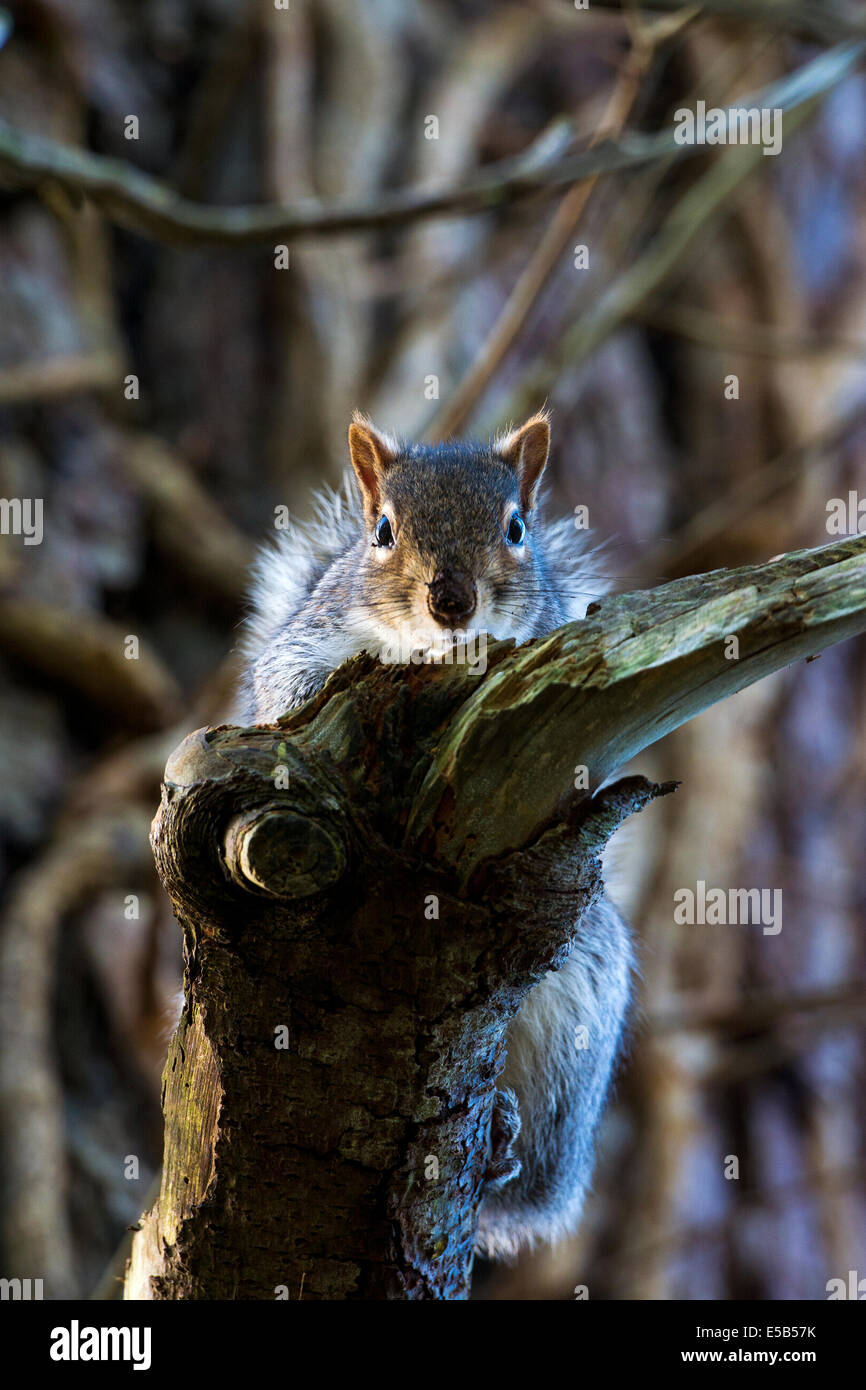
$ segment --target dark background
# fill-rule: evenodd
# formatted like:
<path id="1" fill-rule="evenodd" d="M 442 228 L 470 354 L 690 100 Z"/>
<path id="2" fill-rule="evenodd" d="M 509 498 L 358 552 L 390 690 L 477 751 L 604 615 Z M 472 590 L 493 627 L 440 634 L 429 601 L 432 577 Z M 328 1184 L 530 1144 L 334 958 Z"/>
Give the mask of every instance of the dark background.
<path id="1" fill-rule="evenodd" d="M 0 196 L 0 496 L 44 498 L 44 542 L 0 537 L 0 816 L 5 884 L 0 947 L 0 1274 L 44 1278 L 51 1297 L 112 1287 L 111 1254 L 143 1208 L 161 1155 L 159 1096 L 167 1001 L 179 978 L 180 938 L 152 872 L 147 836 L 166 756 L 188 729 L 218 719 L 226 703 L 248 559 L 282 504 L 305 516 L 311 485 L 340 479 L 352 409 L 408 436 L 488 432 L 549 402 L 553 419 L 551 505 L 567 512 L 584 502 L 619 587 L 635 587 L 827 542 L 827 501 L 866 486 L 866 81 L 862 72 L 836 85 L 774 158 L 762 158 L 719 194 L 717 168 L 743 152 L 712 149 L 487 212 L 292 245 L 289 270 L 275 269 L 274 246 L 182 248 L 118 226 L 54 181 L 5 178 Z M 864 1186 L 864 844 L 866 840 L 866 644 L 858 640 L 763 682 L 696 719 L 638 760 L 642 772 L 683 781 L 679 793 L 645 812 L 619 856 L 624 895 L 641 942 L 640 1000 L 583 1227 L 577 1238 L 478 1277 L 477 1297 L 566 1299 L 582 1283 L 594 1298 L 823 1299 L 828 1279 L 866 1270 Z M 206 204 L 349 200 L 374 205 L 387 188 L 459 183 L 480 165 L 518 155 L 562 117 L 574 149 L 608 131 L 671 129 L 674 109 L 700 99 L 724 107 L 815 58 L 846 26 L 798 28 L 793 4 L 771 29 L 757 2 L 732 19 L 621 15 L 616 5 L 439 0 L 291 0 L 290 10 L 218 0 L 39 0 L 11 7 L 0 63 L 0 118 L 59 143 L 114 156 Z M 675 927 L 672 895 L 701 878 L 710 885 L 782 888 L 785 925 L 777 937 L 752 926 Z M 500 361 L 495 331 L 503 316 L 512 329 Z M 689 233 L 676 255 L 665 256 L 685 217 Z M 589 247 L 589 269 L 574 268 L 575 245 Z M 739 1179 L 724 1179 L 726 1155 L 738 1157 Z M 439 140 L 424 138 L 428 115 L 439 118 Z M 724 398 L 729 374 L 739 377 L 739 399 Z"/>

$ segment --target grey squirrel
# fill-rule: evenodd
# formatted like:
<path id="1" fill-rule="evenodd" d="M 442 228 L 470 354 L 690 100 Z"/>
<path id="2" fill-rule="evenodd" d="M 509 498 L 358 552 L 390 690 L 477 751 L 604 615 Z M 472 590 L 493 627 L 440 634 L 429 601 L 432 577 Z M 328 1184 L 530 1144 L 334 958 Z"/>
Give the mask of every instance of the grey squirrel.
<path id="1" fill-rule="evenodd" d="M 585 615 L 587 604 L 605 586 L 570 517 L 550 525 L 540 515 L 537 496 L 551 440 L 545 412 L 487 444 L 459 441 L 430 446 L 396 440 L 357 413 L 348 433 L 353 476 L 347 473 L 343 492 L 320 494 L 314 523 L 285 531 L 257 560 L 235 718 L 251 723 L 270 722 L 315 693 L 335 668 L 354 653 L 419 649 L 435 660 L 459 633 L 470 630 L 523 642 Z M 508 1256 L 523 1246 L 554 1239 L 575 1229 L 592 1169 L 594 1136 L 617 1056 L 630 995 L 633 955 L 629 930 L 611 901 L 604 897 L 584 913 L 571 953 L 560 970 L 548 974 L 533 990 L 507 1033 L 507 1056 L 491 1124 L 491 1154 L 479 1226 L 478 1249 L 490 1258 Z"/>

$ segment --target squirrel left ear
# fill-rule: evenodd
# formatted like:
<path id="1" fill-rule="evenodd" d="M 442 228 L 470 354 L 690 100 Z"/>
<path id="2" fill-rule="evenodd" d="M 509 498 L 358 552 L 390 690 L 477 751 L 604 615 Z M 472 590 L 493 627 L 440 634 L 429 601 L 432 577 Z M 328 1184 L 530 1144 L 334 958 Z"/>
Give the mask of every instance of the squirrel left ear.
<path id="1" fill-rule="evenodd" d="M 549 416 L 546 411 L 540 411 L 518 429 L 497 440 L 494 447 L 497 454 L 517 472 L 521 510 L 531 512 L 535 504 L 538 488 L 548 457 L 550 438 Z"/>
<path id="2" fill-rule="evenodd" d="M 380 510 L 385 472 L 394 460 L 397 449 L 396 442 L 375 428 L 368 418 L 356 410 L 348 435 L 351 462 L 361 490 L 365 512 L 369 520 L 376 519 Z"/>

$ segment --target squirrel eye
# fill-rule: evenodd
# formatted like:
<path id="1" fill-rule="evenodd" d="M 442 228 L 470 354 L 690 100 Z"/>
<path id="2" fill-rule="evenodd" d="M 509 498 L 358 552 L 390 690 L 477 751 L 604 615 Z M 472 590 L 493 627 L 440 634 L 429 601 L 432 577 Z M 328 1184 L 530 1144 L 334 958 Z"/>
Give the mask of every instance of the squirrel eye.
<path id="1" fill-rule="evenodd" d="M 506 533 L 506 540 L 508 544 L 514 545 L 518 545 L 522 543 L 524 539 L 526 530 L 525 524 L 519 513 L 515 512 L 511 516 Z"/>
<path id="2" fill-rule="evenodd" d="M 375 543 L 380 546 L 386 547 L 390 547 L 394 545 L 394 538 L 390 522 L 387 516 L 383 515 L 377 524 L 375 531 Z"/>

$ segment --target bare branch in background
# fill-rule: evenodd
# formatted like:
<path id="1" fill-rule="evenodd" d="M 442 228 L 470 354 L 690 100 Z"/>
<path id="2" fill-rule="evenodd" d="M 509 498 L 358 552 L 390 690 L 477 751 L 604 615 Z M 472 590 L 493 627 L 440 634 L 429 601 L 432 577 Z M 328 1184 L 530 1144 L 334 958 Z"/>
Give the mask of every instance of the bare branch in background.
<path id="1" fill-rule="evenodd" d="M 668 13 L 688 8 L 695 10 L 703 16 L 742 21 L 822 42 L 833 43 L 866 35 L 866 21 L 853 5 L 838 4 L 833 0 L 818 0 L 817 4 L 804 0 L 694 0 L 694 4 L 685 4 L 683 0 L 640 0 L 640 9 Z M 593 8 L 628 12 L 630 7 L 626 0 L 593 0 Z"/>
<path id="2" fill-rule="evenodd" d="M 460 430 L 518 337 L 538 298 L 565 250 L 599 176 L 593 176 L 570 190 L 560 204 L 489 334 L 473 366 L 432 421 L 427 432 L 432 439 L 447 438 Z M 637 95 L 641 80 L 652 62 L 656 40 L 655 28 L 633 27 L 631 50 L 622 67 L 591 145 L 595 146 L 603 138 L 619 139 Z M 662 21 L 658 27 L 666 38 L 674 31 L 669 22 Z"/>
<path id="3" fill-rule="evenodd" d="M 489 212 L 542 191 L 576 183 L 601 174 L 637 168 L 661 158 L 694 156 L 701 146 L 676 143 L 673 131 L 649 136 L 633 135 L 541 167 L 524 157 L 484 168 L 462 188 L 437 191 L 415 190 L 382 194 L 374 205 L 323 208 L 318 204 L 293 210 L 268 206 L 213 208 L 190 202 L 151 176 L 120 161 L 63 146 L 0 122 L 0 168 L 12 182 L 33 186 L 55 183 L 70 194 L 89 197 L 110 219 L 148 236 L 179 245 L 228 244 L 247 245 L 386 228 L 433 216 Z M 750 99 L 750 103 L 791 112 L 825 93 L 856 68 L 866 49 L 864 40 L 823 53 L 792 75 Z"/>
<path id="4" fill-rule="evenodd" d="M 72 612 L 67 608 L 39 600 L 18 596 L 0 598 L 0 651 L 63 685 L 79 692 L 98 707 L 109 711 L 122 726 L 156 730 L 177 717 L 180 709 L 180 691 L 175 678 L 157 654 L 141 642 L 136 659 L 125 659 L 126 632 L 122 626 L 94 612 Z"/>

